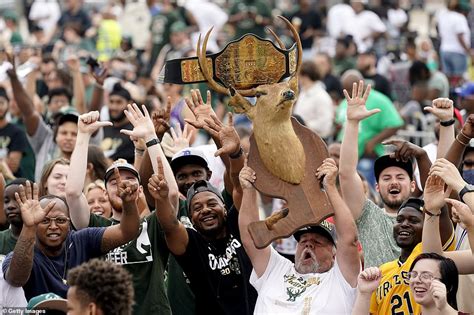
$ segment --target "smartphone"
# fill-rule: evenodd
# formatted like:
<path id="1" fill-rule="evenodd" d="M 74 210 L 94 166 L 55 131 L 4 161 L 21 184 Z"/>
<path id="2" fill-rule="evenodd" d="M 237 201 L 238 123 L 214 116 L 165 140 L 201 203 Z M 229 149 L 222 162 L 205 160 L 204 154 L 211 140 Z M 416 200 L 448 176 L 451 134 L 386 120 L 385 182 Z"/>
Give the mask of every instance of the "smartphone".
<path id="1" fill-rule="evenodd" d="M 86 59 L 86 64 L 90 66 L 92 70 L 97 76 L 101 76 L 103 74 L 104 68 L 102 68 L 96 59 L 90 56 Z"/>

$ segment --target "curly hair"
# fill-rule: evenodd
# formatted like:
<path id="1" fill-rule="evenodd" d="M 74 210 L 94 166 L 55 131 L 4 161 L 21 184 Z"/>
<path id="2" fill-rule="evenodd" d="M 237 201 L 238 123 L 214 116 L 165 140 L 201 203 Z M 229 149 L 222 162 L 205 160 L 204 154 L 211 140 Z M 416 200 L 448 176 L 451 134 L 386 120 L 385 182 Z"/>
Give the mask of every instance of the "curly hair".
<path id="1" fill-rule="evenodd" d="M 119 265 L 110 262 L 97 259 L 93 259 L 72 269 L 68 273 L 68 285 L 71 287 L 75 286 L 78 297 L 83 307 L 92 302 L 106 314 L 128 315 L 132 313 L 132 309 L 134 298 L 134 292 L 132 278 L 128 271 Z"/>

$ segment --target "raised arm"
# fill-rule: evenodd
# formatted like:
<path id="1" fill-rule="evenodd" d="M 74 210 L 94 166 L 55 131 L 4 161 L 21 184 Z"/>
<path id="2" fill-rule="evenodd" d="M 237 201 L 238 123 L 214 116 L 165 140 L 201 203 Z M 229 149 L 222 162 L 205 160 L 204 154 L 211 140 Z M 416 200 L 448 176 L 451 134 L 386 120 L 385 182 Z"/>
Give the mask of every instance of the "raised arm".
<path id="1" fill-rule="evenodd" d="M 424 110 L 431 113 L 442 123 L 448 123 L 453 120 L 454 109 L 453 108 L 453 101 L 447 98 L 438 98 L 433 100 L 431 108 L 430 106 L 425 107 Z M 454 141 L 455 137 L 454 123 L 452 123 L 448 126 L 440 125 L 439 138 L 437 150 L 437 158 L 444 158 L 449 148 Z"/>
<path id="2" fill-rule="evenodd" d="M 86 113 L 88 111 L 85 100 L 85 88 L 84 84 L 80 70 L 80 64 L 79 59 L 75 56 L 70 56 L 66 62 L 69 68 L 72 77 L 73 83 L 74 106 L 79 113 L 82 114 Z"/>
<path id="3" fill-rule="evenodd" d="M 238 210 L 241 206 L 243 192 L 240 184 L 239 177 L 240 172 L 244 166 L 244 161 L 245 159 L 241 145 L 240 138 L 233 125 L 233 117 L 231 112 L 227 115 L 229 119 L 227 127 L 214 115 L 211 116 L 212 120 L 206 118 L 204 128 L 211 136 L 214 139 L 219 139 L 218 143 L 220 144 L 219 149 L 215 152 L 215 156 L 220 156 L 223 161 L 227 159 L 226 167 L 226 171 L 232 183 L 226 183 L 226 190 L 232 192 L 233 200 Z"/>
<path id="4" fill-rule="evenodd" d="M 99 112 L 93 111 L 79 116 L 78 123 L 78 132 L 75 147 L 71 156 L 70 169 L 66 184 L 66 198 L 70 211 L 71 222 L 77 230 L 88 227 L 90 218 L 90 212 L 88 203 L 83 191 L 85 183 L 87 166 L 87 159 L 89 143 L 91 136 L 100 128 L 106 126 L 112 126 L 111 122 L 103 122 L 99 121 Z"/>
<path id="5" fill-rule="evenodd" d="M 118 194 L 122 201 L 122 217 L 120 221 L 120 224 L 107 227 L 103 235 L 101 247 L 101 251 L 105 253 L 132 240 L 138 236 L 140 224 L 139 221 L 139 216 L 137 206 L 137 201 L 139 194 L 139 183 L 121 179 L 118 168 L 114 168 L 114 175 L 117 182 L 118 190 Z"/>
<path id="6" fill-rule="evenodd" d="M 148 112 L 145 106 L 142 105 L 143 114 L 136 104 L 130 105 L 129 103 L 127 111 L 125 109 L 125 114 L 134 127 L 132 131 L 124 129 L 121 130 L 122 133 L 132 136 L 138 139 L 141 138 L 145 141 L 152 166 L 155 174 L 158 172 L 158 164 L 157 162 L 158 158 L 162 161 L 166 161 L 166 157 L 163 152 L 156 134 L 154 125 Z M 170 166 L 168 163 L 163 163 L 163 173 L 168 183 L 168 187 L 170 191 L 169 196 L 171 204 L 177 211 L 178 207 L 178 187 L 176 182 L 174 179 L 174 175 Z"/>
<path id="7" fill-rule="evenodd" d="M 440 246 L 447 248 L 454 242 L 454 228 L 447 209 L 444 199 L 448 197 L 452 189 L 448 188 L 445 192 L 443 179 L 432 172 L 426 183 L 424 194 L 424 199 L 425 203 L 424 207 L 425 213 L 425 223 L 428 217 L 437 217 L 436 224 L 436 234 L 438 234 L 440 238 Z"/>
<path id="8" fill-rule="evenodd" d="M 55 201 L 50 202 L 43 210 L 38 200 L 38 188 L 36 184 L 31 185 L 30 181 L 26 181 L 26 187 L 20 186 L 19 193 L 15 193 L 15 197 L 19 205 L 23 222 L 23 226 L 12 255 L 11 260 L 5 275 L 5 280 L 11 285 L 17 287 L 25 286 L 30 276 L 33 264 L 34 251 L 34 247 L 36 240 L 36 227 L 44 218 L 55 205 Z"/>
<path id="9" fill-rule="evenodd" d="M 318 169 L 316 173 L 318 180 L 322 181 L 328 197 L 334 209 L 334 219 L 336 231 L 345 231 L 338 234 L 336 259 L 342 274 L 347 282 L 354 288 L 357 283 L 357 279 L 360 269 L 360 257 L 358 251 L 358 234 L 354 218 L 346 204 L 340 195 L 336 185 L 337 171 L 337 167 L 335 161 L 329 158 L 324 160 L 322 165 Z"/>
<path id="10" fill-rule="evenodd" d="M 470 114 L 464 124 L 461 130 L 452 143 L 447 153 L 446 154 L 445 159 L 457 166 L 460 164 L 463 153 L 465 149 L 469 144 L 470 140 L 474 137 L 474 114 Z"/>
<path id="11" fill-rule="evenodd" d="M 29 136 L 33 136 L 37 129 L 41 119 L 41 115 L 36 111 L 32 99 L 28 95 L 22 84 L 20 82 L 16 73 L 16 69 L 14 67 L 6 72 L 9 76 L 15 100 L 22 115 L 26 128 L 27 133 Z M 14 65 L 13 57 L 10 56 L 10 62 Z"/>
<path id="12" fill-rule="evenodd" d="M 341 146 L 339 178 L 343 198 L 346 203 L 351 205 L 351 212 L 354 219 L 358 219 L 361 215 L 363 206 L 366 200 L 364 192 L 363 183 L 357 172 L 357 166 L 359 153 L 358 150 L 359 124 L 360 121 L 373 115 L 379 112 L 379 109 L 367 110 L 365 105 L 371 89 L 369 84 L 364 94 L 364 84 L 362 80 L 358 83 L 353 83 L 352 98 L 345 89 L 344 94 L 347 101 L 347 117 L 344 129 L 344 137 Z"/>
<path id="13" fill-rule="evenodd" d="M 352 315 L 366 315 L 370 313 L 370 305 L 371 297 L 373 293 L 377 288 L 379 286 L 382 275 L 381 270 L 377 267 L 371 267 L 364 270 L 359 274 L 357 282 L 358 291 L 356 300 L 353 307 Z"/>
<path id="14" fill-rule="evenodd" d="M 256 174 L 251 168 L 245 165 L 240 173 L 240 185 L 243 190 L 242 202 L 238 220 L 241 240 L 246 252 L 252 263 L 253 268 L 257 276 L 261 277 L 264 273 L 267 267 L 271 254 L 271 250 L 269 246 L 262 249 L 256 248 L 248 230 L 249 224 L 259 221 L 259 212 L 257 202 L 257 191 L 253 185 L 256 179 Z"/>
<path id="15" fill-rule="evenodd" d="M 155 204 L 156 208 L 155 212 L 162 228 L 165 234 L 166 242 L 169 249 L 174 255 L 181 255 L 185 253 L 189 240 L 189 238 L 185 227 L 177 218 L 174 206 L 170 202 L 169 192 L 170 193 L 167 181 L 164 175 L 164 169 L 162 160 L 158 159 L 158 172 L 149 179 L 148 188 L 151 195 L 155 200 Z"/>
<path id="16" fill-rule="evenodd" d="M 7 229 L 9 225 L 7 221 L 6 215 L 4 209 L 4 204 L 2 201 L 0 204 L 0 227 L 3 230 Z M 0 173 L 0 196 L 1 200 L 4 200 L 5 182 L 5 180 L 3 174 Z"/>
<path id="17" fill-rule="evenodd" d="M 97 74 L 93 71 L 91 71 L 91 75 L 95 78 L 95 83 L 93 91 L 91 100 L 89 105 L 89 109 L 92 111 L 96 111 L 94 110 L 100 111 L 103 105 L 104 101 L 103 97 L 104 93 L 103 85 L 106 78 L 108 74 L 108 70 L 105 68 L 98 74 Z"/>

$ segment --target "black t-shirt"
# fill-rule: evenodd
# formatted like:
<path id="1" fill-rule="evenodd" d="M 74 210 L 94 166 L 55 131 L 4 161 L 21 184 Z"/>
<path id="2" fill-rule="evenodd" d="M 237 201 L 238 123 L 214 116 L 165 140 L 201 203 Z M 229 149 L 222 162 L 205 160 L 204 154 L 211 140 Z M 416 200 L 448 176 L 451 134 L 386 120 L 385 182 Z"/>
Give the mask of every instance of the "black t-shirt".
<path id="1" fill-rule="evenodd" d="M 374 89 L 382 93 L 392 100 L 393 100 L 390 82 L 389 82 L 387 78 L 379 74 L 374 74 L 376 75 L 368 76 L 364 75 L 364 78 L 365 84 L 371 84 L 373 89 Z"/>
<path id="2" fill-rule="evenodd" d="M 226 224 L 228 235 L 223 239 L 208 241 L 202 235 L 192 228 L 187 227 L 189 241 L 185 254 L 175 257 L 190 280 L 192 289 L 195 295 L 196 307 L 196 314 L 253 314 L 257 296 L 255 289 L 249 283 L 252 266 L 241 242 L 238 226 L 238 211 L 233 207 L 228 213 Z"/>
<path id="3" fill-rule="evenodd" d="M 73 24 L 78 27 L 80 31 L 80 35 L 83 36 L 86 30 L 91 27 L 91 21 L 88 14 L 82 9 L 81 9 L 76 12 L 75 13 L 68 10 L 62 12 L 62 14 L 59 20 L 58 21 L 58 25 L 63 29 L 65 25 L 69 24 Z"/>
<path id="4" fill-rule="evenodd" d="M 310 49 L 312 46 L 314 37 L 312 36 L 304 38 L 303 34 L 307 29 L 311 28 L 316 30 L 321 29 L 322 25 L 320 15 L 315 11 L 312 10 L 306 13 L 302 13 L 301 11 L 296 12 L 289 17 L 289 19 L 295 26 L 295 20 L 300 18 L 301 23 L 299 29 L 299 34 L 301 38 L 302 48 L 305 49 Z"/>
<path id="5" fill-rule="evenodd" d="M 26 136 L 25 132 L 18 127 L 10 123 L 8 123 L 5 127 L 0 129 L 0 158 L 4 158 L 8 156 L 9 152 L 17 151 L 22 152 L 23 156 L 27 152 L 29 145 Z M 21 172 L 21 167 L 13 174 L 17 177 L 22 177 L 26 176 Z"/>
<path id="6" fill-rule="evenodd" d="M 120 158 L 126 159 L 129 163 L 133 164 L 134 160 L 134 144 L 127 135 L 120 133 L 120 130 L 123 129 L 133 130 L 133 125 L 130 123 L 126 123 L 128 124 L 118 127 L 112 126 L 108 126 L 104 127 L 104 138 L 102 141 L 101 146 L 104 151 L 105 156 L 113 160 Z"/>

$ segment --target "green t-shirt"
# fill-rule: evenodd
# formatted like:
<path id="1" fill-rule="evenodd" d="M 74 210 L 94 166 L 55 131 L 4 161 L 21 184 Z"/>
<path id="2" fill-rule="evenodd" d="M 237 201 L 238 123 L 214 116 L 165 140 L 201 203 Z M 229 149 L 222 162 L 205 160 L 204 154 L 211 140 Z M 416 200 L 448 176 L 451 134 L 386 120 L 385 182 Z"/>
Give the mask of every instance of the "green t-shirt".
<path id="1" fill-rule="evenodd" d="M 133 276 L 135 295 L 135 301 L 133 314 L 172 314 L 166 293 L 164 283 L 164 273 L 169 254 L 164 235 L 156 216 L 154 210 L 151 214 L 141 220 L 139 236 L 134 240 L 124 245 L 113 250 L 106 255 L 105 259 L 121 265 L 129 271 Z M 89 227 L 108 226 L 119 223 L 116 221 L 108 220 L 102 217 L 95 215 L 91 215 Z"/>
<path id="2" fill-rule="evenodd" d="M 36 162 L 34 153 L 29 142 L 28 142 L 21 160 L 20 164 L 20 168 L 22 173 L 22 177 L 29 179 L 31 181 L 35 181 L 35 168 Z M 26 127 L 21 119 L 13 118 L 11 123 L 18 127 L 22 130 L 26 132 Z"/>
<path id="3" fill-rule="evenodd" d="M 361 243 L 364 253 L 364 268 L 377 267 L 383 264 L 396 259 L 400 256 L 401 250 L 398 246 L 393 236 L 393 226 L 396 221 L 396 217 L 388 215 L 385 211 L 370 200 L 368 198 L 363 207 L 361 215 L 356 221 L 360 243 Z"/>
<path id="4" fill-rule="evenodd" d="M 16 237 L 15 239 L 10 228 L 7 228 L 9 229 L 0 232 L 0 255 L 6 255 L 12 251 L 13 251 L 17 241 Z"/>
<path id="5" fill-rule="evenodd" d="M 359 133 L 358 142 L 359 158 L 363 156 L 367 142 L 386 129 L 391 128 L 395 128 L 403 126 L 404 122 L 391 101 L 388 97 L 378 91 L 372 90 L 367 100 L 366 105 L 368 111 L 377 108 L 381 110 L 380 112 L 372 116 L 361 121 L 359 125 Z M 343 100 L 338 107 L 336 115 L 336 124 L 345 125 L 346 119 L 347 101 Z M 383 145 L 379 143 L 375 147 L 375 152 L 377 156 L 381 156 L 385 154 Z M 344 130 L 342 129 L 338 135 L 338 141 L 342 141 Z"/>

